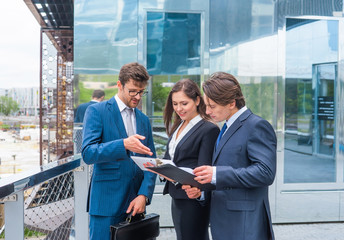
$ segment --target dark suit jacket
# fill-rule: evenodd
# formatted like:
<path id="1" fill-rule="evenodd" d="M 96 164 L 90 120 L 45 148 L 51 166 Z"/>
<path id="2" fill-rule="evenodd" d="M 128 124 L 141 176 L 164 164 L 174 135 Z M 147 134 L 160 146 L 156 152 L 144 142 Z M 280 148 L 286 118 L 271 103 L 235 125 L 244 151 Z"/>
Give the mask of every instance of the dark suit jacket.
<path id="1" fill-rule="evenodd" d="M 199 166 L 206 165 L 211 165 L 213 151 L 215 142 L 220 131 L 217 125 L 214 124 L 205 120 L 200 120 L 196 125 L 192 127 L 189 131 L 181 140 L 176 147 L 173 162 L 179 167 L 186 167 L 194 169 Z M 176 186 L 167 180 L 163 193 L 165 194 L 169 193 L 173 198 L 178 199 L 189 199 L 183 189 L 181 189 L 181 186 Z M 167 145 L 167 149 L 164 158 L 166 159 L 170 159 L 168 146 L 171 139 L 170 137 Z"/>
<path id="2" fill-rule="evenodd" d="M 276 171 L 276 144 L 277 142 L 274 130 L 270 124 L 265 120 L 255 115 L 248 109 L 238 118 L 222 137 L 213 155 L 213 165 L 216 166 L 216 190 L 211 193 L 211 207 L 210 222 L 213 239 L 218 240 L 224 239 L 225 235 L 227 239 L 244 240 L 267 240 L 274 237 L 272 228 L 270 210 L 268 196 L 268 186 L 273 183 Z"/>
<path id="3" fill-rule="evenodd" d="M 93 215 L 118 217 L 124 214 L 128 207 L 130 202 L 138 195 L 144 195 L 151 200 L 155 184 L 156 175 L 150 172 L 141 170 L 130 158 L 130 153 L 124 148 L 123 139 L 128 137 L 125 128 L 116 100 L 113 96 L 110 100 L 91 105 L 87 108 L 85 118 L 83 130 L 83 135 L 82 156 L 85 163 L 94 165 L 90 191 L 89 213 Z M 144 115 L 141 111 L 135 109 L 137 129 L 137 134 L 147 137 L 141 142 L 152 150 L 155 157 L 155 150 L 153 141 L 151 128 L 148 117 Z"/>
<path id="4" fill-rule="evenodd" d="M 94 101 L 91 101 L 86 103 L 81 104 L 77 107 L 76 112 L 74 118 L 74 122 L 77 123 L 82 123 L 84 119 L 84 117 L 87 107 L 98 102 Z"/>

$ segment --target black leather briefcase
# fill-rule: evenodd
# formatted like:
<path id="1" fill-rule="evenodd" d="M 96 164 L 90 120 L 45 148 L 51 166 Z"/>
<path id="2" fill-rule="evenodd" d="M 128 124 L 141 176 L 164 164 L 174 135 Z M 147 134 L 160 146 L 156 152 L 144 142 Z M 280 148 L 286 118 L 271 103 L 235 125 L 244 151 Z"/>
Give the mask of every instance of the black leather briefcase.
<path id="1" fill-rule="evenodd" d="M 110 226 L 111 240 L 149 240 L 154 239 L 158 236 L 160 232 L 159 225 L 159 215 L 154 213 L 145 215 L 143 214 L 136 214 L 133 218 L 130 213 L 125 221 L 112 226 Z"/>

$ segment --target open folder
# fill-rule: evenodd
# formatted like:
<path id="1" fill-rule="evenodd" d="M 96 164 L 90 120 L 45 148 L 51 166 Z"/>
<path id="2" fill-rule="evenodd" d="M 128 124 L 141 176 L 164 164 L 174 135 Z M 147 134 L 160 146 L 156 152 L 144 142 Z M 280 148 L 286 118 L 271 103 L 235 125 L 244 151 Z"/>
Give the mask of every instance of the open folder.
<path id="1" fill-rule="evenodd" d="M 169 160 L 154 158 L 131 156 L 134 162 L 143 170 L 147 171 L 147 169 L 150 169 L 175 181 L 181 184 L 185 185 L 189 185 L 193 187 L 196 187 L 203 191 L 207 190 L 211 190 L 215 189 L 215 185 L 209 183 L 205 184 L 202 184 L 194 180 L 195 176 L 192 172 L 192 169 L 190 168 L 177 167 L 171 160 Z M 143 166 L 148 162 L 155 166 L 153 167 L 147 167 Z"/>

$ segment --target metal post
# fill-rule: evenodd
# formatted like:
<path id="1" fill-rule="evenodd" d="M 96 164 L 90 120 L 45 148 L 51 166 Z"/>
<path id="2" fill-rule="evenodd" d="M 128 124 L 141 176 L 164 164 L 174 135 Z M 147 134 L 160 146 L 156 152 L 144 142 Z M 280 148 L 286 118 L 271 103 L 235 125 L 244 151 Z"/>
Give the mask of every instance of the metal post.
<path id="1" fill-rule="evenodd" d="M 43 72 L 42 65 L 42 59 L 43 49 L 42 51 L 43 45 L 43 32 L 41 28 L 40 33 L 40 78 L 39 97 L 39 123 L 40 129 L 39 133 L 40 139 L 39 146 L 40 144 L 40 166 L 44 165 L 43 164 L 43 137 L 42 133 L 43 129 L 43 99 L 42 101 L 43 96 L 42 75 L 42 70 Z"/>
<path id="2" fill-rule="evenodd" d="M 9 196 L 4 199 L 5 207 L 5 240 L 11 240 L 15 239 L 17 240 L 24 239 L 24 202 L 23 191 L 21 191 Z"/>
<path id="3" fill-rule="evenodd" d="M 89 239 L 89 233 L 88 229 L 89 223 L 89 217 L 86 211 L 87 199 L 88 195 L 89 177 L 89 167 L 81 160 L 80 167 L 74 170 L 74 200 L 75 222 L 75 240 L 85 240 Z"/>

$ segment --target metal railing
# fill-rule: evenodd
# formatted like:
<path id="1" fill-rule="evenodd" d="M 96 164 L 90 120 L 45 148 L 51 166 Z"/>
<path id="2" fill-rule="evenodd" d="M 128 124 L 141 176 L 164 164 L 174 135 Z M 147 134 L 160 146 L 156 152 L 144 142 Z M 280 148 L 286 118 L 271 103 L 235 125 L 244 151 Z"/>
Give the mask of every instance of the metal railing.
<path id="1" fill-rule="evenodd" d="M 30 239 L 65 240 L 70 239 L 83 240 L 88 239 L 88 214 L 86 211 L 87 197 L 90 174 L 92 167 L 87 165 L 83 162 L 80 154 L 82 138 L 82 125 L 74 124 L 74 156 L 59 160 L 37 168 L 29 172 L 25 172 L 9 176 L 0 180 L 0 239 L 11 240 Z M 171 227 L 173 226 L 168 209 L 170 205 L 170 197 L 162 195 L 163 184 L 157 179 L 153 204 L 147 207 L 147 212 L 154 212 L 160 214 L 161 227 Z M 167 136 L 164 128 L 161 124 L 161 117 L 152 119 L 153 136 L 158 156 L 161 157 L 164 152 L 167 141 Z"/>
<path id="2" fill-rule="evenodd" d="M 78 239 L 88 239 L 88 215 L 86 211 L 86 206 L 89 176 L 88 166 L 84 164 L 79 154 L 75 156 L 53 162 L 38 168 L 29 173 L 25 173 L 13 175 L 0 180 L 0 200 L 4 216 L 4 223 L 0 230 L 5 230 L 4 236 L 6 240 L 23 239 L 25 233 L 25 239 L 47 239 L 51 240 Z"/>

